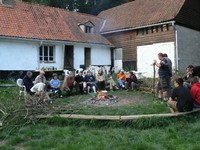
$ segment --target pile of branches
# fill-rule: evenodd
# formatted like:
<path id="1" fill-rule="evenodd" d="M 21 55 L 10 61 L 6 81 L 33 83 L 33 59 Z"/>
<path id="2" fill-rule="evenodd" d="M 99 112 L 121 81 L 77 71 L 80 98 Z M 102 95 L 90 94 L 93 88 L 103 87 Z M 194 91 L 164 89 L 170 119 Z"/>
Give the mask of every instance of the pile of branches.
<path id="1" fill-rule="evenodd" d="M 70 113 L 70 111 L 67 106 L 56 105 L 56 102 L 54 105 L 54 100 L 52 105 L 51 101 L 44 101 L 39 99 L 38 97 L 34 96 L 26 95 L 28 96 L 22 97 L 24 98 L 16 97 L 16 100 L 13 100 L 12 104 L 6 104 L 8 105 L 0 104 L 0 129 L 2 129 L 10 127 L 14 128 L 21 127 L 27 124 L 34 123 L 34 124 L 38 121 L 37 117 L 38 115 L 42 115 L 51 114 L 51 115 L 55 114 L 66 113 Z"/>

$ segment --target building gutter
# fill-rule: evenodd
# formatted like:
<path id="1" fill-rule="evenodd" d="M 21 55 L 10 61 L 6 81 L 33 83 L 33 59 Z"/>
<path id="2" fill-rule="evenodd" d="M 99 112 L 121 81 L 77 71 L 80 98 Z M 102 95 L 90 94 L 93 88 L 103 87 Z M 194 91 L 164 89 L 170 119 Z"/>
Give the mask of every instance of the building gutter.
<path id="1" fill-rule="evenodd" d="M 112 45 L 101 44 L 95 43 L 88 43 L 70 42 L 57 40 L 53 40 L 37 39 L 28 38 L 12 37 L 4 36 L 0 36 L 0 39 L 13 40 L 27 41 L 34 42 L 39 42 L 39 44 L 44 43 L 44 42 L 47 43 L 55 43 L 69 45 L 76 45 L 74 44 L 79 45 L 94 46 L 98 46 L 111 47 L 115 47 Z"/>
<path id="2" fill-rule="evenodd" d="M 169 21 L 165 22 L 159 23 L 148 25 L 136 27 L 133 27 L 124 29 L 114 30 L 105 32 L 101 32 L 102 35 L 114 33 L 127 31 L 141 29 L 141 28 L 145 28 L 155 26 L 167 24 L 171 24 L 175 21 Z"/>
<path id="3" fill-rule="evenodd" d="M 174 22 L 173 20 L 172 25 L 174 29 L 175 37 L 175 54 L 176 68 L 176 73 L 179 69 L 179 58 L 178 45 L 178 37 L 177 30 L 175 24 L 175 20 Z"/>

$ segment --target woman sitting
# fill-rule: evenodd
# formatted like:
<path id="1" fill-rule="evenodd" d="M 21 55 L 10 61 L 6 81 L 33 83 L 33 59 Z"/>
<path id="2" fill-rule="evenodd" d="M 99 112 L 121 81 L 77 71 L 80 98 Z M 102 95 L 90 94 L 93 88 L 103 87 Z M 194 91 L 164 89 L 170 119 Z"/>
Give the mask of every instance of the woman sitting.
<path id="1" fill-rule="evenodd" d="M 66 90 L 69 97 L 70 96 L 72 95 L 72 91 L 75 86 L 76 88 L 76 83 L 75 78 L 72 71 L 71 73 L 70 71 L 69 75 L 65 76 L 64 81 L 62 87 L 62 91 Z"/>
<path id="2" fill-rule="evenodd" d="M 112 71 L 109 71 L 108 74 L 108 78 L 107 82 L 109 85 L 110 92 L 111 91 L 113 91 L 113 88 L 118 89 L 118 87 L 116 85 L 115 81 L 113 80 Z"/>
<path id="3" fill-rule="evenodd" d="M 175 89 L 173 90 L 172 95 L 170 99 L 167 104 L 168 104 L 168 106 L 171 112 L 174 113 L 176 111 L 183 112 L 187 111 L 191 111 L 193 108 L 193 101 L 191 96 L 190 93 L 189 89 L 185 87 L 183 87 L 183 79 L 181 78 L 179 78 L 174 81 L 174 83 Z"/>
<path id="4" fill-rule="evenodd" d="M 126 82 L 125 85 L 126 89 L 132 88 L 130 89 L 132 90 L 137 89 L 138 85 L 137 81 L 137 77 L 135 75 L 131 70 L 129 73 L 129 77 L 126 78 Z"/>
<path id="5" fill-rule="evenodd" d="M 51 79 L 50 83 L 52 91 L 54 94 L 58 92 L 60 98 L 64 97 L 62 96 L 62 92 L 60 88 L 60 79 L 59 81 L 58 77 L 56 73 L 53 74 L 53 79 Z"/>
<path id="6" fill-rule="evenodd" d="M 125 87 L 126 76 L 124 72 L 124 70 L 121 70 L 119 74 L 117 75 L 117 79 L 119 87 L 121 90 Z"/>
<path id="7" fill-rule="evenodd" d="M 102 69 L 99 69 L 98 72 L 97 77 L 96 75 L 98 89 L 98 90 L 102 91 L 100 90 L 105 90 L 105 75 Z"/>
<path id="8" fill-rule="evenodd" d="M 86 76 L 85 77 L 85 81 L 87 85 L 87 86 L 88 94 L 92 88 L 93 90 L 93 92 L 96 93 L 96 89 L 95 78 L 88 69 Z"/>

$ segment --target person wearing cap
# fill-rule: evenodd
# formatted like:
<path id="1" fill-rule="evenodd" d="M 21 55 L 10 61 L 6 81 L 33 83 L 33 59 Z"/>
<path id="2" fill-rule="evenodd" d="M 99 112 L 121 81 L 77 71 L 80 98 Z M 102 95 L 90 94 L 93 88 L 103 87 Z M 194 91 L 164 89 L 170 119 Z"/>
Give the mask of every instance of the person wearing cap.
<path id="1" fill-rule="evenodd" d="M 126 76 L 124 72 L 124 70 L 121 70 L 119 74 L 117 75 L 117 79 L 119 87 L 121 90 L 125 87 Z"/>
<path id="2" fill-rule="evenodd" d="M 40 73 L 35 79 L 34 85 L 36 85 L 38 83 L 46 83 L 46 79 L 44 75 L 45 75 L 45 72 L 41 70 Z"/>
<path id="3" fill-rule="evenodd" d="M 27 92 L 32 95 L 33 93 L 29 90 L 34 86 L 32 76 L 32 72 L 28 71 L 24 77 L 23 80 L 23 84 L 25 85 L 26 89 Z"/>

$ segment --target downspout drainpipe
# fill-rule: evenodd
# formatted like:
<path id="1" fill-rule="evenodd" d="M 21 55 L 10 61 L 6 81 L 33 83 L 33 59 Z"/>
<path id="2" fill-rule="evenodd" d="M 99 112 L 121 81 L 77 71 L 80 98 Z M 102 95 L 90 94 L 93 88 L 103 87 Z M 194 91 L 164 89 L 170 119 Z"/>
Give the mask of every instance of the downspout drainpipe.
<path id="1" fill-rule="evenodd" d="M 173 28 L 174 26 L 175 40 L 175 54 L 176 68 L 176 72 L 180 71 L 179 70 L 179 59 L 178 46 L 178 41 L 177 30 L 175 26 L 175 21 L 173 21 L 172 24 Z"/>
<path id="2" fill-rule="evenodd" d="M 40 41 L 39 46 L 37 51 L 38 55 L 38 68 L 35 70 L 40 70 L 41 69 L 40 62 L 40 48 L 43 44 L 43 41 Z M 42 62 L 43 64 L 43 61 Z"/>

